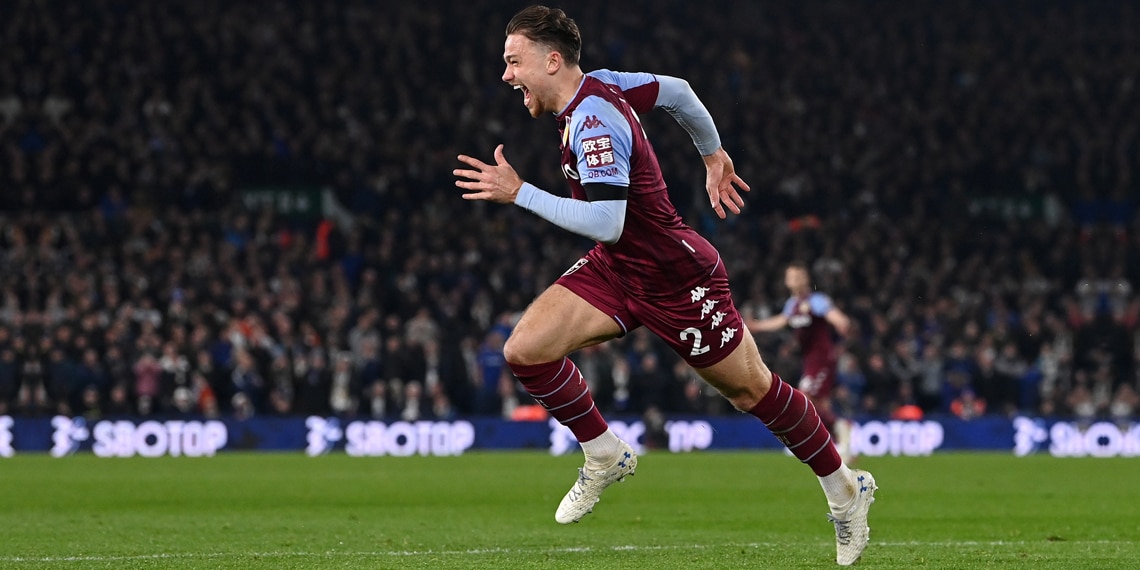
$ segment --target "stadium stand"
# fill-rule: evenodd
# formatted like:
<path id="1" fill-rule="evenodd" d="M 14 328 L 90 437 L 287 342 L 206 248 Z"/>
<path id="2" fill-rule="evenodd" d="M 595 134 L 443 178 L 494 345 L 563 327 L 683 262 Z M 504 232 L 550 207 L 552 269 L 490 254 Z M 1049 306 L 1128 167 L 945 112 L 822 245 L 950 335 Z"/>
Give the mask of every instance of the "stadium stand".
<path id="1" fill-rule="evenodd" d="M 501 83 L 502 26 L 517 5 L 483 0 L 431 2 L 39 2 L 20 0 L 0 5 L 0 414 L 137 415 L 312 414 L 411 419 L 471 414 L 509 415 L 527 400 L 503 366 L 500 349 L 515 314 L 591 245 L 516 208 L 462 202 L 450 176 L 457 153 L 489 153 L 501 141 L 517 169 L 544 189 L 562 189 L 552 121 L 527 119 L 514 92 Z M 1057 414 L 1086 418 L 1136 416 L 1140 384 L 1140 234 L 1137 230 L 1139 139 L 1137 8 L 1130 2 L 949 1 L 780 3 L 662 1 L 627 11 L 589 0 L 574 9 L 587 40 L 583 67 L 649 71 L 687 78 L 706 103 L 752 192 L 743 215 L 721 223 L 704 205 L 702 165 L 686 134 L 664 114 L 646 115 L 677 208 L 724 253 L 742 309 L 762 317 L 781 306 L 783 265 L 809 259 L 815 279 L 857 322 L 856 333 L 844 341 L 839 395 L 847 413 Z M 731 413 L 667 348 L 643 330 L 575 356 L 605 410 L 634 414 Z M 796 378 L 796 347 L 788 335 L 760 336 L 762 354 L 784 377 Z"/>

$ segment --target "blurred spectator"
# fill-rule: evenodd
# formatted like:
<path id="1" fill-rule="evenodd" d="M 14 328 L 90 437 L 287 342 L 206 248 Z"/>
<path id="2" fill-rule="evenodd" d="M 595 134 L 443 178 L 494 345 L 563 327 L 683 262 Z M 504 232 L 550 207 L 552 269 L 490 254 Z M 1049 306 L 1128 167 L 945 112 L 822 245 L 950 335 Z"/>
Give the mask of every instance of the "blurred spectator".
<path id="1" fill-rule="evenodd" d="M 985 400 L 976 396 L 972 389 L 963 389 L 958 395 L 951 404 L 950 409 L 953 414 L 962 419 L 968 420 L 977 418 L 985 413 L 987 405 Z"/>
<path id="2" fill-rule="evenodd" d="M 232 384 L 235 391 L 235 396 L 239 394 L 245 397 L 242 400 L 243 404 L 247 404 L 252 412 L 264 410 L 267 388 L 268 384 L 258 368 L 253 356 L 250 351 L 240 348 L 234 352 L 235 364 L 231 377 Z"/>
<path id="3" fill-rule="evenodd" d="M 354 416 L 358 408 L 358 396 L 361 392 L 361 387 L 359 379 L 353 365 L 351 357 L 347 352 L 336 355 L 331 381 L 329 407 L 333 414 L 341 416 Z"/>
<path id="4" fill-rule="evenodd" d="M 936 343 L 930 343 L 923 347 L 922 358 L 918 365 L 920 372 L 917 382 L 915 392 L 916 405 L 925 413 L 935 412 L 940 409 L 943 381 L 945 373 L 945 364 L 942 354 L 942 347 Z"/>
<path id="5" fill-rule="evenodd" d="M 389 396 L 388 385 L 382 381 L 375 381 L 367 385 L 366 395 L 368 396 L 368 413 L 371 418 L 377 420 L 384 420 L 391 416 L 393 412 L 393 405 Z"/>
<path id="6" fill-rule="evenodd" d="M 431 413 L 432 419 L 439 421 L 447 421 L 454 420 L 457 414 L 441 384 L 436 383 L 431 389 Z"/>
<path id="7" fill-rule="evenodd" d="M 874 353 L 868 358 L 867 367 L 864 373 L 866 380 L 866 388 L 863 394 L 862 412 L 883 415 L 889 414 L 893 408 L 897 405 L 899 397 L 899 380 L 888 368 L 885 358 L 879 353 Z"/>
<path id="8" fill-rule="evenodd" d="M 410 381 L 404 387 L 403 405 L 399 416 L 403 421 L 412 422 L 424 419 L 431 419 L 432 415 L 432 411 L 431 404 L 425 400 L 421 383 L 417 381 Z"/>
<path id="9" fill-rule="evenodd" d="M 836 412 L 840 417 L 853 418 L 861 411 L 861 402 L 866 389 L 867 379 L 861 370 L 857 358 L 850 352 L 843 352 L 838 359 L 837 372 L 837 377 L 834 390 L 833 403 Z"/>
<path id="10" fill-rule="evenodd" d="M 143 353 L 134 365 L 133 370 L 135 376 L 134 391 L 137 401 L 137 413 L 141 415 L 149 415 L 156 411 L 160 392 L 162 368 L 159 362 L 149 353 Z"/>
<path id="11" fill-rule="evenodd" d="M 1110 405 L 1110 417 L 1115 420 L 1120 421 L 1125 421 L 1134 418 L 1140 405 L 1140 396 L 1132 385 L 1128 384 L 1120 384 L 1114 395 Z"/>
<path id="12" fill-rule="evenodd" d="M 499 331 L 491 330 L 487 335 L 476 356 L 474 381 L 476 382 L 475 389 L 475 403 L 474 412 L 483 415 L 503 415 L 502 396 L 508 383 L 513 381 L 502 352 L 505 339 Z"/>
<path id="13" fill-rule="evenodd" d="M 296 386 L 295 391 L 296 403 L 294 407 L 294 412 L 299 415 L 304 416 L 316 415 L 323 416 L 330 414 L 330 399 L 332 388 L 332 374 L 327 366 L 325 356 L 322 350 L 314 349 L 306 355 L 300 355 L 299 360 L 304 363 L 296 375 Z"/>
<path id="14" fill-rule="evenodd" d="M 15 351 L 9 347 L 4 347 L 0 349 L 0 415 L 5 415 L 10 413 L 10 403 L 14 401 L 20 384 L 18 376 L 18 364 Z"/>

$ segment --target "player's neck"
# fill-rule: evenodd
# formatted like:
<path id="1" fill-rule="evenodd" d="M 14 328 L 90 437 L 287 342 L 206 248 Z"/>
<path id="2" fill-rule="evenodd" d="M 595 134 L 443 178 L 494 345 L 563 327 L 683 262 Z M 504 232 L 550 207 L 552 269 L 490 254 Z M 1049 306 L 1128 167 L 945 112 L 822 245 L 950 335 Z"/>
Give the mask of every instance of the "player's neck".
<path id="1" fill-rule="evenodd" d="M 585 75 L 579 67 L 565 69 L 565 77 L 558 78 L 555 106 L 556 110 L 554 115 L 560 115 L 567 107 L 577 94 L 584 80 Z"/>

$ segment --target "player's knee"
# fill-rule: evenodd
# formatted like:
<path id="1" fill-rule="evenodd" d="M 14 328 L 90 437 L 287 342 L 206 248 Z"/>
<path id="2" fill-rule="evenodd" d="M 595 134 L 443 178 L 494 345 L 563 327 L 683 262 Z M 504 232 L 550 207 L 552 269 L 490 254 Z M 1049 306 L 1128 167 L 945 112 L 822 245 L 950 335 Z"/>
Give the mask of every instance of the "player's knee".
<path id="1" fill-rule="evenodd" d="M 726 396 L 734 408 L 741 412 L 747 413 L 759 403 L 763 396 L 759 397 L 751 393 L 742 393 L 740 394 L 735 394 L 730 396 L 726 395 Z"/>
<path id="2" fill-rule="evenodd" d="M 750 386 L 731 394 L 725 395 L 732 405 L 738 410 L 742 412 L 747 412 L 754 408 L 763 398 L 767 391 L 762 390 L 757 386 Z"/>
<path id="3" fill-rule="evenodd" d="M 747 412 L 754 408 L 766 395 L 772 384 L 772 375 L 769 369 L 761 363 L 759 367 L 751 373 L 752 379 L 731 392 L 724 395 L 737 410 Z"/>
<path id="4" fill-rule="evenodd" d="M 504 358 L 508 364 L 526 366 L 544 363 L 553 359 L 543 359 L 541 352 L 534 343 L 528 341 L 525 336 L 516 333 L 509 337 L 505 343 L 503 349 Z"/>
<path id="5" fill-rule="evenodd" d="M 519 341 L 517 335 L 513 335 L 508 338 L 503 347 L 503 352 L 504 358 L 508 364 L 521 365 L 525 365 L 529 364 L 527 356 L 527 351 L 523 342 Z"/>

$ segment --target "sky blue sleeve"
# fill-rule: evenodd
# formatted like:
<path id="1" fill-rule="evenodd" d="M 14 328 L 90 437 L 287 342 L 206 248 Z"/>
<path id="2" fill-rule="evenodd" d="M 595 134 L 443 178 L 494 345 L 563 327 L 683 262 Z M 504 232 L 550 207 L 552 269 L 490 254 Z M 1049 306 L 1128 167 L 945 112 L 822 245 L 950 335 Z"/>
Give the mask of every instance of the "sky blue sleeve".
<path id="1" fill-rule="evenodd" d="M 648 112 L 657 107 L 665 109 L 690 135 L 695 145 L 703 156 L 709 156 L 721 148 L 721 141 L 714 121 L 706 108 L 687 81 L 675 77 L 639 72 L 619 72 L 606 69 L 601 69 L 587 74 L 607 84 L 615 86 L 622 91 L 623 96 L 635 111 L 640 114 Z"/>
<path id="2" fill-rule="evenodd" d="M 657 81 L 656 77 L 652 74 L 643 72 L 619 72 L 606 69 L 601 69 L 588 72 L 587 75 L 595 78 L 605 83 L 618 86 L 621 91 L 628 91 Z"/>
<path id="3" fill-rule="evenodd" d="M 658 106 L 661 85 L 659 81 L 659 77 L 653 74 L 641 72 L 620 72 L 603 69 L 586 73 L 590 76 L 606 84 L 617 88 L 628 104 L 639 114 L 648 113 Z"/>
<path id="4" fill-rule="evenodd" d="M 687 81 L 669 76 L 658 76 L 659 91 L 656 105 L 665 109 L 690 135 L 695 145 L 703 156 L 711 155 L 721 148 L 721 140 L 711 115 L 692 89 Z"/>
<path id="5" fill-rule="evenodd" d="M 621 112 L 612 104 L 597 96 L 590 96 L 583 100 L 572 113 L 570 125 L 572 149 L 578 161 L 577 168 L 582 184 L 608 184 L 625 187 L 629 186 L 630 157 L 632 150 L 632 127 Z"/>
<path id="6" fill-rule="evenodd" d="M 782 312 L 783 316 L 789 317 L 793 315 L 795 309 L 796 299 L 793 297 L 787 300 L 784 305 Z"/>
<path id="7" fill-rule="evenodd" d="M 816 292 L 811 294 L 809 301 L 812 314 L 816 316 L 825 316 L 833 307 L 832 301 L 829 296 L 823 293 Z"/>

